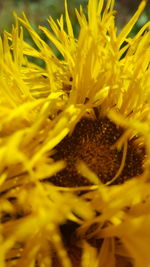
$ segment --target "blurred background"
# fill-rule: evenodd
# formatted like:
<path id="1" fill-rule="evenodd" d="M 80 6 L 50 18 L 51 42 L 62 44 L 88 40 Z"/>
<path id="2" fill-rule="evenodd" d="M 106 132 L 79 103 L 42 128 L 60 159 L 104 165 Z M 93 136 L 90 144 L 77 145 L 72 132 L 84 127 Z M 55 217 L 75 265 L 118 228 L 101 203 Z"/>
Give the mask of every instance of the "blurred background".
<path id="1" fill-rule="evenodd" d="M 59 18 L 60 14 L 64 13 L 64 0 L 4 0 L 0 0 L 0 31 L 1 35 L 4 30 L 11 31 L 11 26 L 14 21 L 13 14 L 12 14 L 14 10 L 19 16 L 24 11 L 28 18 L 31 24 L 34 29 L 38 30 L 38 25 L 48 26 L 47 19 L 50 15 L 55 19 Z M 118 32 L 122 28 L 133 14 L 137 8 L 141 0 L 116 0 L 115 8 L 117 12 L 117 16 L 116 23 L 117 21 Z M 78 26 L 77 21 L 75 16 L 74 7 L 79 8 L 80 4 L 85 8 L 86 8 L 88 0 L 68 0 L 68 6 L 70 14 L 74 29 L 75 35 L 77 35 L 78 31 Z M 131 34 L 135 35 L 134 34 L 139 31 L 139 30 L 145 22 L 149 21 L 150 17 L 150 0 L 148 4 L 140 18 L 136 24 Z M 28 36 L 25 37 L 28 38 Z"/>

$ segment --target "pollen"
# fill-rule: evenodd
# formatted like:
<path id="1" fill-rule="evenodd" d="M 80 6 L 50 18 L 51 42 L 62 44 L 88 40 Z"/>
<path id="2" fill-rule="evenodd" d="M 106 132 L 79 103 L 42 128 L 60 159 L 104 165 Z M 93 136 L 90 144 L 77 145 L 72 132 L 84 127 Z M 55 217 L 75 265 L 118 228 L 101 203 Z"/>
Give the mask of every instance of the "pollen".
<path id="1" fill-rule="evenodd" d="M 82 118 L 77 124 L 72 134 L 68 136 L 61 142 L 57 145 L 56 150 L 54 157 L 55 160 L 61 160 L 63 159 L 66 163 L 66 168 L 55 175 L 51 178 L 51 182 L 58 186 L 69 187 L 76 187 L 80 186 L 91 185 L 88 179 L 84 178 L 77 169 L 76 167 L 79 160 L 83 161 L 98 177 L 102 183 L 106 184 L 114 178 L 118 172 L 122 161 L 123 155 L 123 148 L 119 151 L 114 145 L 119 139 L 122 135 L 124 131 L 121 127 L 117 126 L 111 121 L 107 117 L 96 119 Z M 124 165 L 121 172 L 112 184 L 122 184 L 127 180 L 133 177 L 138 176 L 143 173 L 143 161 L 145 154 L 144 147 L 140 148 L 134 144 L 135 138 L 128 141 L 126 155 Z"/>

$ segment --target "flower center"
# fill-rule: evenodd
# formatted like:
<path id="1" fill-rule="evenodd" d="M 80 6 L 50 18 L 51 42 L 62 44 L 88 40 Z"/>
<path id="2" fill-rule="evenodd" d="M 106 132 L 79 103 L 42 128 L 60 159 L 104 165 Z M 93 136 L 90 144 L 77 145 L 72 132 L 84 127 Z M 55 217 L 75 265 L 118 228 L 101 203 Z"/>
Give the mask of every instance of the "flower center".
<path id="1" fill-rule="evenodd" d="M 79 160 L 83 160 L 91 170 L 96 173 L 100 180 L 104 183 L 111 181 L 115 176 L 119 169 L 122 161 L 123 155 L 123 150 L 119 151 L 116 149 L 112 149 L 112 147 L 122 134 L 123 133 L 123 129 L 117 126 L 107 118 L 102 118 L 93 120 L 88 118 L 82 118 L 77 124 L 71 136 L 68 136 L 57 145 L 55 155 L 52 157 L 56 160 L 64 159 L 67 165 L 65 169 L 61 171 L 51 178 L 51 182 L 58 186 L 71 187 L 75 187 L 79 186 L 90 185 L 89 180 L 85 178 L 78 172 L 76 167 Z M 133 140 L 128 141 L 125 161 L 122 169 L 118 176 L 115 180 L 113 184 L 120 184 L 129 179 L 135 176 L 140 175 L 143 171 L 143 161 L 145 153 L 143 148 L 136 147 L 134 143 L 135 140 L 131 139 Z"/>

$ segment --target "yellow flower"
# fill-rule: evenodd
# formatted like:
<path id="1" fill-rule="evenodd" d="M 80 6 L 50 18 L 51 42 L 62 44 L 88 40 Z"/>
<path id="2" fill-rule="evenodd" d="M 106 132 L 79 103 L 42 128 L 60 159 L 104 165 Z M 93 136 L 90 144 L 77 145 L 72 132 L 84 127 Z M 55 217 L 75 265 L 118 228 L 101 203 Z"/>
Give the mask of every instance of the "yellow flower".
<path id="1" fill-rule="evenodd" d="M 150 185 L 149 180 L 150 158 L 150 55 L 150 22 L 146 23 L 136 36 L 129 39 L 128 35 L 146 5 L 146 1 L 142 0 L 138 10 L 118 35 L 115 23 L 114 0 L 108 0 L 104 9 L 104 0 L 89 0 L 87 16 L 83 13 L 82 6 L 76 13 L 80 27 L 78 39 L 75 39 L 67 8 L 67 4 L 65 0 L 65 12 L 67 31 L 64 30 L 64 20 L 62 15 L 56 24 L 50 16 L 48 21 L 52 31 L 40 26 L 40 28 L 61 54 L 62 60 L 58 59 L 51 48 L 50 44 L 45 42 L 32 28 L 25 15 L 19 19 L 15 13 L 16 24 L 12 29 L 12 33 L 5 32 L 0 42 L 0 121 L 0 223 L 0 267 L 14 267 L 52 267 L 56 266 L 107 267 L 133 266 L 137 267 L 150 266 L 149 244 L 150 240 Z M 23 26 L 28 30 L 35 44 L 36 49 L 23 40 Z M 30 61 L 31 56 L 41 60 L 45 68 Z"/>

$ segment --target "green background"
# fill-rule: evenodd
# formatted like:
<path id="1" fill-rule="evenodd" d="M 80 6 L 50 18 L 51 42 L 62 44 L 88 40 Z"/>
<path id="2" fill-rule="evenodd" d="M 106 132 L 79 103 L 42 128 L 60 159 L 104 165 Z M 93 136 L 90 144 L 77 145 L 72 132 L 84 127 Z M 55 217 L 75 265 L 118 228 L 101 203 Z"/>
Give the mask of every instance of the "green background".
<path id="1" fill-rule="evenodd" d="M 22 11 L 24 11 L 34 28 L 38 27 L 38 25 L 47 25 L 46 20 L 50 15 L 54 18 L 59 18 L 60 14 L 64 12 L 64 0 L 5 0 L 7 1 L 0 0 L 0 32 L 2 33 L 5 29 L 11 31 L 11 25 L 13 22 L 13 17 L 12 12 L 15 11 L 20 15 Z M 140 1 L 136 0 L 117 0 L 115 6 L 116 11 L 117 9 L 117 24 L 119 30 L 125 24 L 137 8 Z M 75 32 L 77 27 L 77 22 L 75 18 L 74 9 L 75 7 L 79 8 L 80 3 L 85 8 L 87 5 L 88 0 L 68 0 L 68 4 L 71 17 L 74 26 Z M 148 5 L 139 20 L 134 29 L 136 33 L 144 23 L 150 19 L 150 5 Z"/>

